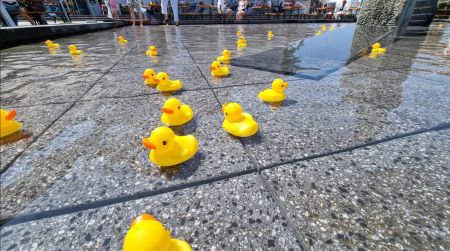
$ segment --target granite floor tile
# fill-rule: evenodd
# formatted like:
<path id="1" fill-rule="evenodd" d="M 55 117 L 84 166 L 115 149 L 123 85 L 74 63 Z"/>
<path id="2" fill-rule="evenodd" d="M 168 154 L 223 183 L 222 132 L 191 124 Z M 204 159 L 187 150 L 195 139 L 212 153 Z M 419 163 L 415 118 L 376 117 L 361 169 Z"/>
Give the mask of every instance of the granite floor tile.
<path id="1" fill-rule="evenodd" d="M 143 80 L 142 75 L 146 68 L 150 68 L 149 66 L 141 65 L 130 69 L 119 67 L 115 67 L 96 84 L 82 99 L 92 99 L 110 97 L 130 97 L 147 94 L 160 93 L 157 89 L 146 85 Z M 183 85 L 182 90 L 192 90 L 209 88 L 208 84 L 202 74 L 195 65 L 170 65 L 166 66 L 156 65 L 151 67 L 157 72 L 163 71 L 168 73 L 170 79 L 174 80 L 178 79 L 182 81 Z"/>
<path id="2" fill-rule="evenodd" d="M 12 106 L 16 107 L 21 106 L 42 105 L 52 103 L 73 102 L 79 99 L 97 80 L 101 78 L 102 74 L 93 69 L 88 71 L 82 70 L 79 71 L 75 68 L 69 71 L 57 71 L 49 68 L 39 70 L 44 74 L 37 79 L 33 78 L 34 73 L 28 71 L 18 75 L 14 78 L 1 80 L 1 106 Z"/>
<path id="3" fill-rule="evenodd" d="M 271 86 L 257 85 L 214 90 L 221 102 L 227 102 L 238 101 L 243 107 L 244 111 L 251 113 L 259 123 L 260 129 L 257 135 L 244 139 L 244 143 L 262 167 L 292 160 L 339 150 L 384 138 L 450 123 L 450 108 L 448 100 L 448 87 L 436 85 L 429 81 L 425 84 L 423 80 L 415 77 L 395 75 L 393 79 L 391 74 L 386 72 L 380 72 L 374 75 L 360 74 L 355 75 L 331 76 L 318 81 L 303 80 L 291 81 L 286 93 L 288 99 L 281 105 L 270 105 L 259 102 L 257 96 L 260 91 Z M 245 87 L 245 92 L 241 91 Z"/>
<path id="4" fill-rule="evenodd" d="M 237 86 L 257 84 L 264 83 L 270 83 L 274 80 L 278 78 L 282 78 L 288 80 L 299 79 L 294 76 L 286 75 L 264 71 L 254 69 L 228 65 L 230 72 L 229 76 L 221 78 L 215 77 L 211 75 L 210 68 L 210 64 L 198 64 L 199 68 L 210 84 L 212 88 L 218 88 L 233 86 Z"/>
<path id="5" fill-rule="evenodd" d="M 449 177 L 450 173 L 448 169 L 450 145 L 450 130 L 416 135 L 352 151 L 311 160 L 285 165 L 262 172 L 275 192 L 309 249 L 314 250 L 379 250 L 448 250 L 450 246 L 450 236 L 449 225 L 450 209 L 448 201 Z"/>
<path id="6" fill-rule="evenodd" d="M 62 115 L 62 113 L 72 104 L 59 104 L 55 105 L 47 105 L 27 107 L 21 107 L 14 110 L 18 111 L 15 120 L 22 123 L 22 129 L 20 133 L 12 135 L 7 138 L 3 139 L 0 148 L 1 159 L 0 172 L 3 172 L 6 167 L 15 157 L 23 152 L 31 142 L 35 140 L 40 134 L 58 118 Z M 8 110 L 14 108 L 7 108 Z"/>
<path id="7" fill-rule="evenodd" d="M 133 218 L 144 212 L 151 213 L 167 227 L 175 238 L 183 239 L 189 242 L 194 250 L 302 250 L 293 233 L 289 230 L 285 219 L 269 194 L 261 184 L 257 174 L 251 174 L 240 177 L 137 200 L 35 221 L 11 226 L 7 225 L 1 229 L 2 245 L 2 250 L 60 250 L 71 250 L 75 249 L 92 250 L 122 250 L 123 239 Z"/>
<path id="8" fill-rule="evenodd" d="M 254 168 L 250 162 L 240 141 L 225 134 L 221 127 L 222 115 L 218 104 L 210 90 L 202 91 L 183 92 L 174 96 L 193 107 L 195 118 L 185 126 L 173 129 L 180 134 L 192 134 L 198 139 L 200 147 L 194 158 L 178 167 L 161 172 L 148 160 L 149 151 L 143 147 L 141 141 L 144 136 L 148 136 L 154 128 L 161 125 L 160 118 L 160 110 L 166 98 L 160 94 L 137 98 L 121 99 L 104 99 L 79 103 L 53 125 L 51 129 L 41 137 L 5 172 L 1 175 L 2 217 L 10 217 L 24 209 L 20 214 L 34 213 L 69 206 L 159 189 L 242 171 Z"/>

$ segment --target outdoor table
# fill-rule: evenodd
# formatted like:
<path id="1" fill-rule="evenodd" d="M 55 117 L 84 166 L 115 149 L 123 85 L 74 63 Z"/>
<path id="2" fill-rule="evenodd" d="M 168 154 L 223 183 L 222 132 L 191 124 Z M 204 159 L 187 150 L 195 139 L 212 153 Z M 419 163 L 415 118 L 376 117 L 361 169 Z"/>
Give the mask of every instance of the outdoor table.
<path id="1" fill-rule="evenodd" d="M 291 19 L 292 13 L 292 12 L 296 11 L 298 14 L 300 9 L 301 10 L 305 8 L 298 6 L 287 6 L 289 7 L 284 7 L 284 9 L 285 13 L 289 12 L 289 19 Z"/>
<path id="2" fill-rule="evenodd" d="M 179 7 L 181 13 L 186 13 L 188 12 L 190 8 L 190 4 L 188 3 L 184 3 L 186 4 L 178 4 L 178 8 Z"/>
<path id="3" fill-rule="evenodd" d="M 199 11 L 200 13 L 200 9 L 209 9 L 209 14 L 212 15 L 212 11 L 213 9 L 217 9 L 217 7 L 213 5 L 205 4 L 201 4 L 203 5 L 198 5 Z"/>
<path id="4" fill-rule="evenodd" d="M 328 11 L 333 11 L 334 9 L 334 7 L 320 7 L 322 8 L 317 8 L 317 11 L 322 14 L 326 14 L 327 11 L 330 10 Z"/>
<path id="5" fill-rule="evenodd" d="M 361 8 L 357 7 L 351 7 L 347 9 L 349 10 L 347 11 L 350 11 L 350 13 L 356 12 L 357 14 L 358 10 L 359 12 Z"/>
<path id="6" fill-rule="evenodd" d="M 256 6 L 252 7 L 254 13 L 256 14 L 260 14 L 264 13 L 265 10 L 269 10 L 271 8 L 267 5 L 259 5 L 261 6 Z"/>

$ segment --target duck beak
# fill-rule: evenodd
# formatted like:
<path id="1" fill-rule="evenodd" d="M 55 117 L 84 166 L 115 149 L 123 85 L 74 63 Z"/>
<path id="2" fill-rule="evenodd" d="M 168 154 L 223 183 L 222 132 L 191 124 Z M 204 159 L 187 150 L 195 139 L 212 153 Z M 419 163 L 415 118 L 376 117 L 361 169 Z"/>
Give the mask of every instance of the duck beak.
<path id="1" fill-rule="evenodd" d="M 156 146 L 152 143 L 151 142 L 148 138 L 144 138 L 142 141 L 143 144 L 145 148 L 150 149 L 154 149 L 152 150 L 156 149 Z"/>
<path id="2" fill-rule="evenodd" d="M 145 213 L 135 218 L 132 222 L 130 226 L 130 228 L 137 224 L 138 223 L 142 221 L 149 220 L 153 220 L 157 221 L 156 220 L 152 215 Z"/>
<path id="3" fill-rule="evenodd" d="M 13 110 L 11 111 L 6 115 L 5 119 L 8 120 L 13 120 L 17 113 L 16 110 Z"/>
<path id="4" fill-rule="evenodd" d="M 154 49 L 149 49 L 152 51 L 156 51 L 156 48 L 152 48 Z"/>
<path id="5" fill-rule="evenodd" d="M 216 67 L 211 66 L 210 69 L 211 70 L 213 71 L 217 69 Z"/>
<path id="6" fill-rule="evenodd" d="M 147 76 L 143 74 L 142 73 L 142 78 L 147 79 L 149 77 Z"/>
<path id="7" fill-rule="evenodd" d="M 174 113 L 172 109 L 164 108 L 163 106 L 162 111 L 164 113 L 169 114 L 173 114 Z"/>
<path id="8" fill-rule="evenodd" d="M 160 80 L 156 78 L 153 80 L 157 83 L 161 82 L 160 81 Z"/>
<path id="9" fill-rule="evenodd" d="M 285 84 L 285 88 L 287 88 L 289 84 L 288 83 L 288 82 L 283 83 Z"/>

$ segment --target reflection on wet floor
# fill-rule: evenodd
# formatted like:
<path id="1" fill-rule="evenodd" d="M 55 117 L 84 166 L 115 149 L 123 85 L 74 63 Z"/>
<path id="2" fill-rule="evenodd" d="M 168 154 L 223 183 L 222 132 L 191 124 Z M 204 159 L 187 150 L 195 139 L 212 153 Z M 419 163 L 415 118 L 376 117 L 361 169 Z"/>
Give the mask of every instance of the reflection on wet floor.
<path id="1" fill-rule="evenodd" d="M 182 164 L 178 165 L 165 167 L 161 167 L 155 171 L 155 176 L 157 177 L 161 176 L 166 178 L 170 180 L 170 179 L 174 178 L 176 174 L 180 172 L 182 167 Z"/>
<path id="2" fill-rule="evenodd" d="M 364 60 L 370 51 L 366 48 L 389 29 L 371 29 L 345 25 L 333 25 L 334 31 L 315 36 L 308 27 L 301 29 L 308 30 L 307 37 L 294 43 L 292 36 L 283 48 L 272 48 L 285 43 L 276 42 L 284 35 L 276 33 L 269 46 L 270 50 L 258 51 L 252 46 L 262 38 L 266 44 L 265 33 L 258 37 L 257 29 L 246 28 L 250 38 L 248 48 L 238 52 L 233 64 L 246 67 L 287 74 L 291 73 L 302 78 L 318 80 L 345 66 L 338 83 L 328 83 L 333 92 L 317 98 L 317 102 L 333 111 L 326 95 L 337 96 L 351 115 L 355 108 L 356 116 L 349 118 L 353 132 L 348 134 L 358 143 L 370 141 L 389 129 L 392 120 L 389 116 L 391 112 L 401 106 L 404 93 L 403 82 L 409 77 L 411 72 L 418 71 L 449 76 L 449 28 L 433 31 L 426 37 L 402 38 L 395 42 L 385 39 L 383 45 L 389 46 L 389 52 L 372 60 Z M 14 169 L 2 176 L 2 213 L 2 217 L 12 217 L 48 191 L 63 178 L 72 179 L 74 170 L 88 167 L 99 168 L 106 179 L 110 176 L 129 175 L 128 179 L 138 176 L 142 170 L 154 170 L 125 154 L 140 155 L 141 146 L 132 145 L 127 149 L 118 149 L 115 140 L 126 125 L 119 125 L 114 121 L 116 127 L 104 129 L 102 124 L 97 126 L 90 116 L 84 117 L 80 115 L 81 124 L 69 125 L 54 135 L 47 135 L 47 145 L 27 153 L 13 165 Z M 34 58 L 29 62 L 20 60 L 20 51 L 9 52 L 1 59 L 2 69 L 5 65 L 9 73 L 2 73 L 2 92 L 2 103 L 11 106 L 27 97 L 26 102 L 46 102 L 48 97 L 40 97 L 59 87 L 62 91 L 51 95 L 52 101 L 68 101 L 54 97 L 65 97 L 81 93 L 97 79 L 89 77 L 107 69 L 124 53 L 130 49 L 136 59 L 141 57 L 146 60 L 146 64 L 167 63 L 167 55 L 149 59 L 144 53 L 150 40 L 141 40 L 142 53 L 138 50 L 134 51 L 132 42 L 122 48 L 118 45 L 110 46 L 110 38 L 96 37 L 89 33 L 90 38 L 83 41 L 84 45 L 93 43 L 84 56 L 71 57 L 63 50 L 48 57 L 39 58 L 41 52 L 30 46 L 22 49 Z M 179 41 L 184 40 L 186 47 L 196 56 L 212 59 L 227 45 L 235 46 L 234 27 L 219 29 L 220 38 L 201 37 L 194 34 L 164 28 L 150 41 L 163 49 L 169 55 L 175 50 L 174 56 L 168 57 L 175 63 L 180 59 L 178 54 L 186 49 Z M 210 148 L 201 153 L 193 161 L 196 165 L 184 173 L 180 165 L 159 170 L 157 174 L 171 179 L 178 174 L 195 173 L 200 161 L 218 162 L 217 173 L 226 174 L 228 170 L 222 170 L 220 161 L 208 159 Z M 289 98 L 283 102 L 262 106 L 265 112 L 269 109 L 278 114 L 285 108 L 308 105 Z M 171 127 L 177 135 L 184 135 L 188 132 L 202 130 L 203 124 L 196 125 L 194 120 L 188 127 Z M 76 139 L 83 139 L 82 143 L 91 146 L 98 146 L 93 155 L 85 158 L 86 153 L 72 146 L 80 143 Z M 101 160 L 106 154 L 120 156 L 110 162 Z M 251 144 L 262 144 L 265 135 L 259 134 Z M 303 122 L 313 124 L 314 116 L 307 113 Z M 401 69 L 395 74 L 385 74 L 382 69 Z M 150 37 L 148 33 L 133 30 L 136 39 L 143 35 Z M 363 67 L 376 69 L 367 74 L 360 75 Z M 347 61 L 355 56 L 364 59 L 352 64 Z M 110 103 L 102 112 L 116 105 L 113 99 L 104 101 Z M 98 198 L 80 198 L 76 203 L 84 203 Z M 142 66 L 132 62 L 119 63 L 131 67 Z M 165 97 L 189 92 L 161 93 Z M 68 90 L 71 86 L 80 86 L 74 94 Z M 19 140 L 30 136 L 25 133 L 13 138 Z M 207 54 L 197 47 L 200 42 L 207 49 Z M 208 135 L 202 143 L 208 143 L 215 135 Z M 228 142 L 240 142 L 235 136 L 230 136 Z M 233 165 L 240 165 L 242 161 L 235 161 L 238 157 L 233 156 Z M 316 135 L 298 135 L 308 140 Z M 220 86 L 221 82 L 212 80 L 213 87 Z M 221 116 L 212 117 L 219 126 Z M 132 132 L 137 135 L 150 128 L 138 128 L 143 131 Z M 33 74 L 39 76 L 39 84 L 34 81 Z M 129 136 L 121 142 L 137 140 Z M 278 122 L 284 122 L 290 118 L 280 117 Z M 367 82 L 360 82 L 361 75 L 366 77 Z M 191 63 L 192 71 L 198 70 L 196 65 Z M 340 134 L 331 126 L 327 130 Z M 76 181 L 87 189 L 90 185 Z M 122 189 L 106 185 L 106 189 Z M 151 107 L 155 112 L 159 113 L 158 107 Z M 98 123 L 104 123 L 105 118 L 100 118 Z M 156 65 L 162 70 L 167 66 Z M 64 202 L 53 207 L 65 206 Z M 92 56 L 89 50 L 99 54 Z M 256 77 L 254 83 L 262 81 Z M 124 81 L 123 85 L 134 85 Z M 187 43 L 192 39 L 198 39 L 191 43 Z M 313 96 L 317 93 L 304 93 Z M 203 28 L 198 28 L 198 32 L 202 32 Z M 127 163 L 132 159 L 136 163 Z M 160 120 L 157 115 L 153 120 Z M 139 146 L 139 150 L 131 149 Z M 247 91 L 244 85 L 242 91 Z M 192 73 L 187 71 L 186 76 Z M 128 117 L 123 119 L 128 122 Z"/>
<path id="3" fill-rule="evenodd" d="M 319 36 L 310 36 L 284 46 L 280 46 L 260 53 L 236 58 L 232 62 L 233 65 L 284 74 L 297 76 L 302 78 L 318 80 L 337 70 L 356 58 L 363 56 L 367 53 L 367 48 L 374 42 L 390 33 L 390 28 L 370 27 L 364 27 L 353 25 L 336 25 L 332 24 L 329 28 L 323 26 Z M 358 30 L 364 30 L 364 36 L 359 36 Z M 355 43 L 355 36 L 358 39 Z M 331 31 L 327 30 L 332 27 Z"/>
<path id="4" fill-rule="evenodd" d="M 2 145 L 11 144 L 20 140 L 25 140 L 31 137 L 32 135 L 22 130 L 1 138 L 0 139 L 0 145 Z"/>
<path id="5" fill-rule="evenodd" d="M 170 130 L 171 128 L 175 134 L 180 136 L 185 135 L 185 126 L 183 125 L 179 125 L 181 126 L 169 126 Z"/>

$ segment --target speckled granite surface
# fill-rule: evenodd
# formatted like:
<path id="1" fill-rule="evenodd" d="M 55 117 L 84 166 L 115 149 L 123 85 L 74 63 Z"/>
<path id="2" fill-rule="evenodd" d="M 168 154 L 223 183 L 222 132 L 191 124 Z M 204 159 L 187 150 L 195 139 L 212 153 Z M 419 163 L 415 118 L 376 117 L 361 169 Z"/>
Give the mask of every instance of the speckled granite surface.
<path id="1" fill-rule="evenodd" d="M 348 152 L 286 165 L 263 171 L 265 176 L 300 233 L 307 244 L 308 248 L 320 250 L 328 249 L 393 250 L 447 250 L 450 246 L 450 236 L 449 223 L 450 211 L 449 196 L 450 130 L 433 133 L 426 133 L 380 144 Z"/>
<path id="2" fill-rule="evenodd" d="M 373 60 L 362 54 L 336 70 L 329 67 L 361 51 L 387 29 L 374 27 L 358 28 L 350 44 L 335 42 L 341 29 L 351 30 L 353 24 L 332 24 L 336 28 L 322 36 L 313 36 L 321 24 L 275 24 L 269 25 L 156 26 L 140 28 L 125 28 L 57 39 L 63 48 L 52 55 L 40 42 L 1 51 L 1 108 L 18 109 L 17 120 L 24 123 L 24 130 L 29 136 L 1 146 L 1 250 L 120 250 L 124 234 L 134 216 L 144 212 L 152 213 L 170 229 L 174 236 L 188 240 L 196 250 L 379 250 L 449 250 L 449 174 L 450 86 L 448 51 L 449 27 L 430 27 L 429 36 L 405 38 L 396 41 L 382 40 L 389 53 Z M 167 97 L 144 85 L 140 75 L 146 67 L 168 72 L 173 79 L 178 78 L 184 82 L 183 90 L 172 95 L 193 107 L 195 117 L 186 126 L 174 128 L 177 134 L 194 134 L 200 142 L 200 150 L 192 159 L 173 170 L 162 172 L 148 161 L 148 152 L 141 144 L 141 139 L 160 124 L 160 109 Z M 231 66 L 231 76 L 217 80 L 209 75 L 210 62 L 226 48 L 231 49 L 234 58 L 248 58 L 281 48 L 290 48 L 295 45 L 310 48 L 300 64 L 301 75 L 284 75 L 279 72 L 252 69 L 251 65 Z M 244 139 L 235 139 L 222 130 L 221 103 L 237 100 L 260 124 L 258 135 Z M 281 105 L 267 105 L 256 99 L 258 92 L 270 86 L 270 82 L 278 76 L 288 81 L 287 100 Z M 235 48 L 236 29 L 242 29 L 250 45 L 242 51 Z M 71 57 L 65 52 L 68 43 L 75 43 L 87 53 L 80 57 Z M 282 69 L 288 56 L 268 54 L 267 61 Z M 346 46 L 345 55 L 325 54 L 321 47 Z M 156 45 L 161 55 L 156 58 L 145 57 L 145 51 L 149 45 Z M 123 35 L 130 41 L 121 47 L 116 41 L 118 35 Z M 269 28 L 275 35 L 271 41 L 265 38 Z M 31 57 L 23 61 L 24 53 Z"/>
<path id="3" fill-rule="evenodd" d="M 167 228 L 171 230 L 172 235 L 178 238 L 187 240 L 195 250 L 237 250 L 241 249 L 262 250 L 297 250 L 301 248 L 293 233 L 289 230 L 285 219 L 256 174 L 247 175 L 202 186 L 189 188 L 135 201 L 65 215 L 4 228 L 1 230 L 2 244 L 2 249 L 9 250 L 92 250 L 96 249 L 105 250 L 121 250 L 123 243 L 123 237 L 128 229 L 130 223 L 136 215 L 145 212 L 150 213 L 163 222 Z"/>

